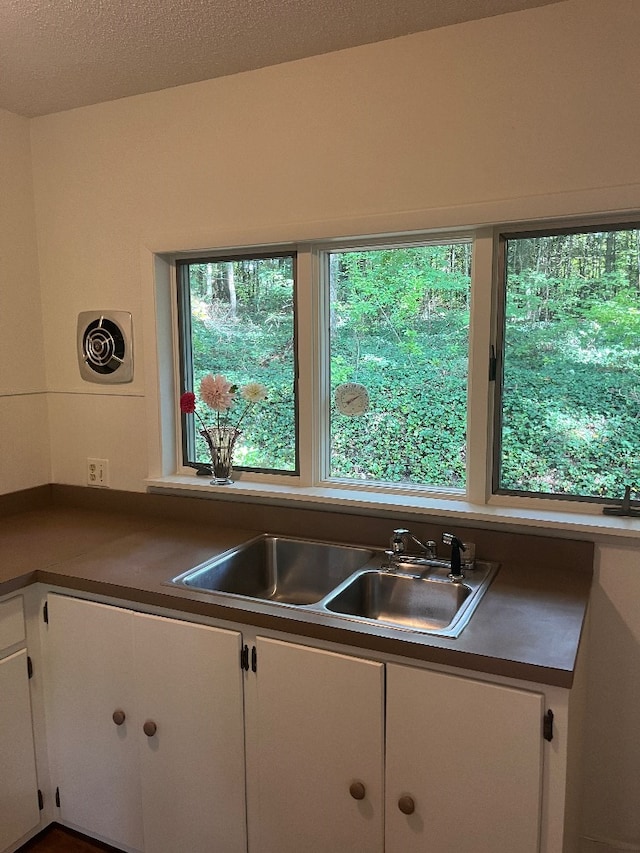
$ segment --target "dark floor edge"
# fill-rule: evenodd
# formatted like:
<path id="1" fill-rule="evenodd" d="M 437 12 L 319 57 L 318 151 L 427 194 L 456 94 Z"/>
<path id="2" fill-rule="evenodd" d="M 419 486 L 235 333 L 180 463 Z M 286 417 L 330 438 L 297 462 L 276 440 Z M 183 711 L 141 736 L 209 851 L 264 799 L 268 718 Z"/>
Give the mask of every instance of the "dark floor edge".
<path id="1" fill-rule="evenodd" d="M 104 851 L 107 853 L 122 853 L 121 850 L 56 822 L 52 822 L 24 845 L 16 853 L 26 853 L 46 841 L 47 837 L 55 831 L 61 832 L 70 838 L 85 842 L 91 845 L 95 850 Z"/>

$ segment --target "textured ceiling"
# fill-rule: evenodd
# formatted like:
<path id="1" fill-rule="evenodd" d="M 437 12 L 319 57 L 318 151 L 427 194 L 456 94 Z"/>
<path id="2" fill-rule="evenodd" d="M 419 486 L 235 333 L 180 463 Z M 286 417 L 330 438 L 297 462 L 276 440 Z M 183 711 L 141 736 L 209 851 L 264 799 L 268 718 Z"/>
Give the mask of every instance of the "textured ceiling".
<path id="1" fill-rule="evenodd" d="M 457 23 L 550 4 L 564 0 L 0 0 L 0 108 L 30 117 L 240 72 Z"/>

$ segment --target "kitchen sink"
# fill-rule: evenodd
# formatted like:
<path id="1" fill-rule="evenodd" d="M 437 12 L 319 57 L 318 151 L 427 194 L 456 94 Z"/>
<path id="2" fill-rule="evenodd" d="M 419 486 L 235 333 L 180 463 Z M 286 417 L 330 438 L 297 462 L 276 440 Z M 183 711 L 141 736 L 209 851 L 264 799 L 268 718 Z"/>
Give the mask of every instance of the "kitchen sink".
<path id="1" fill-rule="evenodd" d="M 263 535 L 225 553 L 173 579 L 173 584 L 194 589 L 224 593 L 287 604 L 305 605 L 319 602 L 346 579 L 372 559 L 374 552 L 364 548 L 332 544 L 267 535 Z"/>
<path id="2" fill-rule="evenodd" d="M 309 613 L 311 618 L 346 621 L 455 638 L 467 624 L 498 568 L 497 564 L 477 560 L 474 569 L 467 570 L 461 582 L 448 577 L 452 567 L 447 561 L 404 555 L 389 565 L 389 551 L 264 534 L 255 538 L 171 579 L 171 585 L 214 595 L 241 597 L 279 606 L 292 606 Z"/>
<path id="3" fill-rule="evenodd" d="M 442 628 L 449 625 L 473 591 L 463 583 L 453 583 L 448 580 L 435 580 L 373 570 L 362 572 L 325 604 L 328 611 L 392 624 L 407 628 L 420 630 Z"/>
<path id="4" fill-rule="evenodd" d="M 341 586 L 322 603 L 329 613 L 339 614 L 346 618 L 392 626 L 408 630 L 457 637 L 468 622 L 497 570 L 497 564 L 478 562 L 475 569 L 467 571 L 464 581 L 452 581 L 449 577 L 450 567 L 434 566 L 442 561 L 425 561 L 424 571 L 416 573 L 417 565 L 413 563 L 398 571 L 374 569 L 361 571 Z"/>

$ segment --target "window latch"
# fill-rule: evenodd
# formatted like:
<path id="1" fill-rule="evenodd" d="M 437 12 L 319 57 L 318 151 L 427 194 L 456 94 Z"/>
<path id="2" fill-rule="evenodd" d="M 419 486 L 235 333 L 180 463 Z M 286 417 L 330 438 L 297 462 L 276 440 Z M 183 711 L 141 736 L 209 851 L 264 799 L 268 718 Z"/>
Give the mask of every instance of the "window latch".
<path id="1" fill-rule="evenodd" d="M 640 509 L 632 507 L 631 504 L 630 493 L 631 489 L 630 485 L 626 485 L 624 496 L 619 504 L 612 506 L 605 506 L 601 512 L 606 515 L 633 517 L 640 517 Z"/>
<path id="2" fill-rule="evenodd" d="M 490 346 L 489 369 L 489 381 L 495 381 L 497 373 L 497 358 L 495 350 L 495 346 L 493 344 Z"/>

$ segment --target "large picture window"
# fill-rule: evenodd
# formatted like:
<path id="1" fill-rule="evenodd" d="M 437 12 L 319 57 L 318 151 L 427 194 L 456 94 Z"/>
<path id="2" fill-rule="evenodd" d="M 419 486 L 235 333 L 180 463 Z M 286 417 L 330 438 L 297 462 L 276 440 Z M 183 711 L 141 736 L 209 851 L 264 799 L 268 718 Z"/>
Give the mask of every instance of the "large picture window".
<path id="1" fill-rule="evenodd" d="M 635 496 L 640 485 L 640 231 L 633 226 L 604 230 L 585 230 L 509 235 L 503 238 L 504 284 L 502 393 L 497 432 L 499 443 L 495 476 L 497 491 L 599 499 L 619 499 L 628 484 Z"/>
<path id="2" fill-rule="evenodd" d="M 559 227 L 411 235 L 303 244 L 271 251 L 252 249 L 176 259 L 179 318 L 180 392 L 198 393 L 203 377 L 221 375 L 236 389 L 237 402 L 249 382 L 265 386 L 267 397 L 244 418 L 232 461 L 241 481 L 287 490 L 319 489 L 311 497 L 334 500 L 349 490 L 373 494 L 405 493 L 420 501 L 439 495 L 514 506 L 524 497 L 588 501 L 636 508 L 640 497 L 640 225 L 623 224 Z M 182 409 L 182 465 L 205 471 L 211 457 L 196 416 Z"/>
<path id="3" fill-rule="evenodd" d="M 267 398 L 264 404 L 253 406 L 243 419 L 234 455 L 234 468 L 291 474 L 298 471 L 297 428 L 297 392 L 295 299 L 296 253 L 274 254 L 266 256 L 258 255 L 177 260 L 181 355 L 181 391 L 198 393 L 202 377 L 222 375 L 232 386 L 244 387 L 249 383 L 259 383 L 265 387 Z M 192 416 L 182 416 L 183 463 L 192 466 L 205 466 L 211 461 L 207 446 L 197 428 L 201 421 Z M 200 414 L 206 422 L 215 423 L 216 413 L 201 406 Z M 242 400 L 238 399 L 236 412 L 231 417 L 234 425 L 243 412 Z"/>

